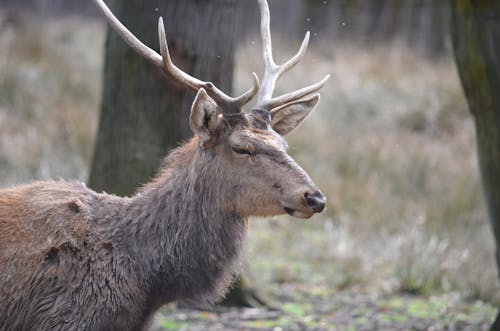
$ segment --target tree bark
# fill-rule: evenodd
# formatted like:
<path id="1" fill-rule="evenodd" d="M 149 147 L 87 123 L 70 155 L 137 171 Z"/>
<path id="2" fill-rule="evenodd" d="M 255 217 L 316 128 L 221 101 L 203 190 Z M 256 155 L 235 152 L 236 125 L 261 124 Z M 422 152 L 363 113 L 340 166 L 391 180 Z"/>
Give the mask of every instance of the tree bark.
<path id="1" fill-rule="evenodd" d="M 498 268 L 500 265 L 500 133 L 500 2 L 496 0 L 452 0 L 452 36 L 457 67 L 468 103 L 475 120 L 477 136 L 478 153 L 484 191 L 497 248 L 496 259 Z M 491 329 L 492 330 L 500 330 L 500 313 Z"/>
<path id="2" fill-rule="evenodd" d="M 105 53 L 104 80 L 98 133 L 89 181 L 90 186 L 99 191 L 104 190 L 122 195 L 129 195 L 150 178 L 158 168 L 162 157 L 172 148 L 191 135 L 188 123 L 191 102 L 194 98 L 194 93 L 178 86 L 167 78 L 165 74 L 138 55 L 112 31 L 108 30 Z M 115 0 L 111 7 L 114 12 L 131 31 L 142 41 L 154 49 L 158 49 L 157 22 L 159 16 L 163 16 L 166 24 L 167 37 L 174 62 L 184 70 L 203 80 L 210 80 L 227 93 L 231 91 L 236 39 L 234 32 L 237 21 L 237 0 L 228 0 L 198 1 L 194 0 L 174 1 L 137 1 Z M 224 22 L 224 24 L 214 24 L 214 22 Z"/>

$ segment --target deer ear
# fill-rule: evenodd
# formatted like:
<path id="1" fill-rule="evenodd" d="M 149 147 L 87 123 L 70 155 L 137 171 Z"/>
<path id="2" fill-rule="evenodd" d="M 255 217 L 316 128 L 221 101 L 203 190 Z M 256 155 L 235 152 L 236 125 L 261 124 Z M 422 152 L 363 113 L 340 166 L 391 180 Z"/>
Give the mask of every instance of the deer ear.
<path id="1" fill-rule="evenodd" d="M 191 108 L 190 119 L 190 125 L 191 129 L 198 137 L 201 145 L 205 146 L 217 129 L 221 121 L 221 117 L 219 115 L 219 108 L 217 104 L 206 92 L 203 88 L 200 88 L 197 93 Z"/>
<path id="2" fill-rule="evenodd" d="M 318 103 L 320 99 L 319 93 L 312 96 L 312 97 L 289 103 L 270 110 L 271 120 L 271 127 L 278 133 L 283 136 L 294 130 L 306 117 L 315 107 Z"/>

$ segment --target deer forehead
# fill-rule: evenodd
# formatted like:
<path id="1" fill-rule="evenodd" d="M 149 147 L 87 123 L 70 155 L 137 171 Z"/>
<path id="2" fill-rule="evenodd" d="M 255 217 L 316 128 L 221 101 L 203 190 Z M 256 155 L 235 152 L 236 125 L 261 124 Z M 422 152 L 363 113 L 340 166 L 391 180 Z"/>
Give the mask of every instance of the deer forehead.
<path id="1" fill-rule="evenodd" d="M 265 130 L 248 127 L 244 127 L 240 126 L 233 131 L 230 136 L 229 139 L 230 144 L 238 146 L 245 146 L 250 145 L 258 151 L 273 150 L 281 150 L 286 151 L 288 148 L 288 144 L 284 138 L 273 130 L 269 129 Z"/>

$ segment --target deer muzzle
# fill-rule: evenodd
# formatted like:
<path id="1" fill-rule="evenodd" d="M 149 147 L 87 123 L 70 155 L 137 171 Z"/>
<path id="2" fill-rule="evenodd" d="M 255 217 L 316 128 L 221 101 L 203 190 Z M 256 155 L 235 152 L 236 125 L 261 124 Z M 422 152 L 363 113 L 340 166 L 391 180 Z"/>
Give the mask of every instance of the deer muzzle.
<path id="1" fill-rule="evenodd" d="M 305 198 L 307 205 L 313 212 L 318 213 L 322 212 L 324 210 L 326 203 L 326 198 L 322 193 L 318 191 L 311 194 L 307 193 L 305 193 Z"/>

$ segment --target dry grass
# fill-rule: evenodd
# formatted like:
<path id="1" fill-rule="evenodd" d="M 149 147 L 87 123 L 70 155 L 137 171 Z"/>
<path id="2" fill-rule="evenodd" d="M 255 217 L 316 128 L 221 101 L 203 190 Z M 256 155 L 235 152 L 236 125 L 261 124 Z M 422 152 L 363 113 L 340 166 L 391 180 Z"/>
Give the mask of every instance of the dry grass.
<path id="1" fill-rule="evenodd" d="M 100 88 L 101 54 L 103 41 L 102 26 L 94 22 L 76 22 L 71 19 L 48 22 L 0 13 L 0 187 L 12 185 L 20 182 L 59 177 L 85 180 L 87 175 L 88 161 L 91 155 L 96 124 L 96 112 Z M 78 23 L 82 23 L 83 28 L 79 28 Z"/>
<path id="2" fill-rule="evenodd" d="M 289 137 L 291 152 L 317 182 L 329 199 L 327 212 L 308 221 L 295 220 L 286 217 L 253 221 L 248 253 L 252 270 L 259 284 L 291 282 L 300 283 L 312 291 L 323 288 L 359 288 L 379 292 L 402 290 L 414 293 L 445 291 L 459 292 L 466 297 L 499 302 L 499 289 L 493 255 L 493 243 L 482 200 L 475 151 L 474 129 L 451 60 L 432 63 L 417 57 L 402 46 L 394 45 L 372 49 L 343 44 L 337 45 L 329 52 L 312 52 L 279 86 L 284 91 L 321 78 L 327 72 L 334 74 L 331 81 L 323 91 L 321 105 L 302 127 Z M 95 132 L 102 60 L 103 26 L 98 23 L 73 19 L 25 24 L 20 21 L 8 23 L 0 14 L 0 176 L 0 187 L 39 178 L 74 178 L 85 180 Z M 259 49 L 250 43 L 239 50 L 236 80 L 239 91 L 249 84 L 249 72 L 260 71 Z M 287 54 L 289 50 L 279 49 L 278 54 Z"/>

